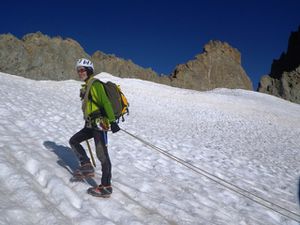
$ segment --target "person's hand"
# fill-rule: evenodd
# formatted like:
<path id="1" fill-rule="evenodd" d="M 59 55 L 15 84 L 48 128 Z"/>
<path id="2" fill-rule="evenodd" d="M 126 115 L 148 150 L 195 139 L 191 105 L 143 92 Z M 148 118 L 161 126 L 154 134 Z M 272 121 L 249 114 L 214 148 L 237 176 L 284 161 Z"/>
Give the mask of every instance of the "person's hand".
<path id="1" fill-rule="evenodd" d="M 119 131 L 120 129 L 120 128 L 116 122 L 111 122 L 110 126 L 111 124 L 111 129 L 112 133 L 115 133 Z"/>
<path id="2" fill-rule="evenodd" d="M 109 129 L 109 122 L 108 124 L 103 122 L 102 120 L 99 124 L 99 125 L 103 131 L 108 131 Z"/>

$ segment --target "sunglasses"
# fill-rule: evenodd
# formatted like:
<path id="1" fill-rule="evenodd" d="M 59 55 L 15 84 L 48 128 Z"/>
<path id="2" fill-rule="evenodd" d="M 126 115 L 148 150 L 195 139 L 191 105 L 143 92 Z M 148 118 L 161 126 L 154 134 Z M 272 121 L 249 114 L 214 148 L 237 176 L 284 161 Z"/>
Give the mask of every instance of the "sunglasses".
<path id="1" fill-rule="evenodd" d="M 80 68 L 82 69 L 78 69 L 77 72 L 78 73 L 82 73 L 86 72 L 86 69 Z"/>

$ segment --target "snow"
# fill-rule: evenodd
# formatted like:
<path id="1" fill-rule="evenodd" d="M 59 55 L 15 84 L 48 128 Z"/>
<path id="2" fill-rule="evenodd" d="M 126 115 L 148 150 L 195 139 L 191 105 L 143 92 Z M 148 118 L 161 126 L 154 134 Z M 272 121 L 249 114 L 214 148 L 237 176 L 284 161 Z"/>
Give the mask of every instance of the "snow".
<path id="1" fill-rule="evenodd" d="M 0 73 L 0 202 L 0 224 L 82 224 L 125 225 L 154 224 L 169 224 L 268 225 L 299 224 L 300 217 L 297 194 L 300 171 L 300 106 L 269 95 L 243 90 L 218 89 L 206 92 L 186 90 L 134 79 L 121 79 L 105 73 L 96 75 L 104 81 L 110 80 L 120 84 L 130 103 L 130 113 L 125 122 L 120 124 L 121 128 L 144 140 L 144 143 L 121 131 L 115 134 L 109 134 L 109 150 L 113 167 L 113 195 L 108 199 L 95 198 L 87 194 L 86 189 L 100 182 L 101 172 L 99 161 L 96 159 L 96 177 L 85 182 L 70 183 L 71 172 L 77 167 L 78 163 L 68 143 L 70 137 L 83 126 L 79 96 L 80 82 L 71 80 L 67 81 L 35 81 L 7 74 Z M 232 184 L 294 213 L 294 217 L 290 218 L 275 211 L 276 206 L 268 208 L 237 193 L 149 147 L 145 141 L 186 162 Z"/>

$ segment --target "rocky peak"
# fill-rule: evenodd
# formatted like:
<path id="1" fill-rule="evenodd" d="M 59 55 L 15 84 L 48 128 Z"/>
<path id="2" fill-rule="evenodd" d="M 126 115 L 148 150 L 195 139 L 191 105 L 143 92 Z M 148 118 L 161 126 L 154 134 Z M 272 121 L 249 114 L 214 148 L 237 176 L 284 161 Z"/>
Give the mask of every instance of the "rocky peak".
<path id="1" fill-rule="evenodd" d="M 0 35 L 0 40 L 1 42 L 10 41 L 18 41 L 18 40 L 15 36 L 10 33 L 6 34 L 4 34 Z"/>
<path id="2" fill-rule="evenodd" d="M 262 77 L 260 81 L 258 91 L 261 92 L 277 96 L 282 98 L 293 102 L 300 103 L 300 26 L 296 32 L 292 32 L 289 38 L 287 51 L 282 53 L 279 59 L 273 61 L 270 74 Z"/>
<path id="3" fill-rule="evenodd" d="M 204 46 L 203 53 L 197 55 L 194 60 L 191 60 L 184 64 L 179 64 L 171 75 L 171 79 L 174 86 L 176 86 L 198 90 L 208 90 L 221 87 L 228 88 L 239 88 L 252 90 L 252 84 L 249 78 L 241 66 L 241 56 L 238 50 L 230 46 L 228 43 L 219 41 L 211 41 Z"/>
<path id="4" fill-rule="evenodd" d="M 48 41 L 50 40 L 49 36 L 45 35 L 40 32 L 35 32 L 37 33 L 31 33 L 27 34 L 22 37 L 22 41 L 27 42 L 31 42 L 35 43 L 34 42 L 38 43 L 42 41 Z"/>
<path id="5" fill-rule="evenodd" d="M 224 42 L 211 40 L 204 47 L 203 53 L 212 54 L 214 54 L 215 53 L 220 55 L 223 54 L 231 58 L 238 63 L 241 64 L 241 56 L 240 52 L 236 49 L 230 46 L 228 43 Z M 196 57 L 197 59 L 197 56 Z"/>
<path id="6" fill-rule="evenodd" d="M 280 79 L 284 71 L 285 72 L 290 72 L 296 69 L 300 63 L 300 25 L 297 32 L 291 32 L 291 34 L 289 38 L 287 51 L 282 53 L 279 59 L 274 59 L 271 68 L 270 77 L 277 79 Z"/>

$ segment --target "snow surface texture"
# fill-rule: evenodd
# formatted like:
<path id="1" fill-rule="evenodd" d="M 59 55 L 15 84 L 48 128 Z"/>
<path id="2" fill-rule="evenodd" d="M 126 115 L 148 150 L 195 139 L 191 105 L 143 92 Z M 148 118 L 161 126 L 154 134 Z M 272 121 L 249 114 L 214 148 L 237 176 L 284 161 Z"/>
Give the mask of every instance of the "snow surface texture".
<path id="1" fill-rule="evenodd" d="M 11 75 L 0 73 L 0 212 L 0 224 L 52 224 L 99 224 L 103 225 L 122 224 L 127 225 L 150 224 L 156 225 L 170 224 L 269 225 L 297 224 L 299 223 L 252 201 L 199 174 L 150 148 L 146 145 L 122 131 L 115 134 L 109 134 L 109 150 L 113 167 L 113 194 L 110 199 L 95 198 L 85 192 L 90 186 L 99 183 L 101 175 L 100 163 L 96 158 L 96 177 L 86 182 L 73 183 L 69 181 L 72 171 L 77 167 L 78 163 L 68 143 L 70 137 L 83 126 L 79 93 L 81 83 L 76 81 L 35 81 Z M 200 92 L 175 88 L 135 79 L 121 79 L 102 72 L 98 77 L 105 81 L 109 80 L 120 84 L 130 103 L 130 114 L 120 126 L 125 130 L 193 165 L 297 214 L 299 210 L 297 194 L 300 171 L 300 106 L 269 95 L 242 90 L 217 89 L 209 92 Z"/>

